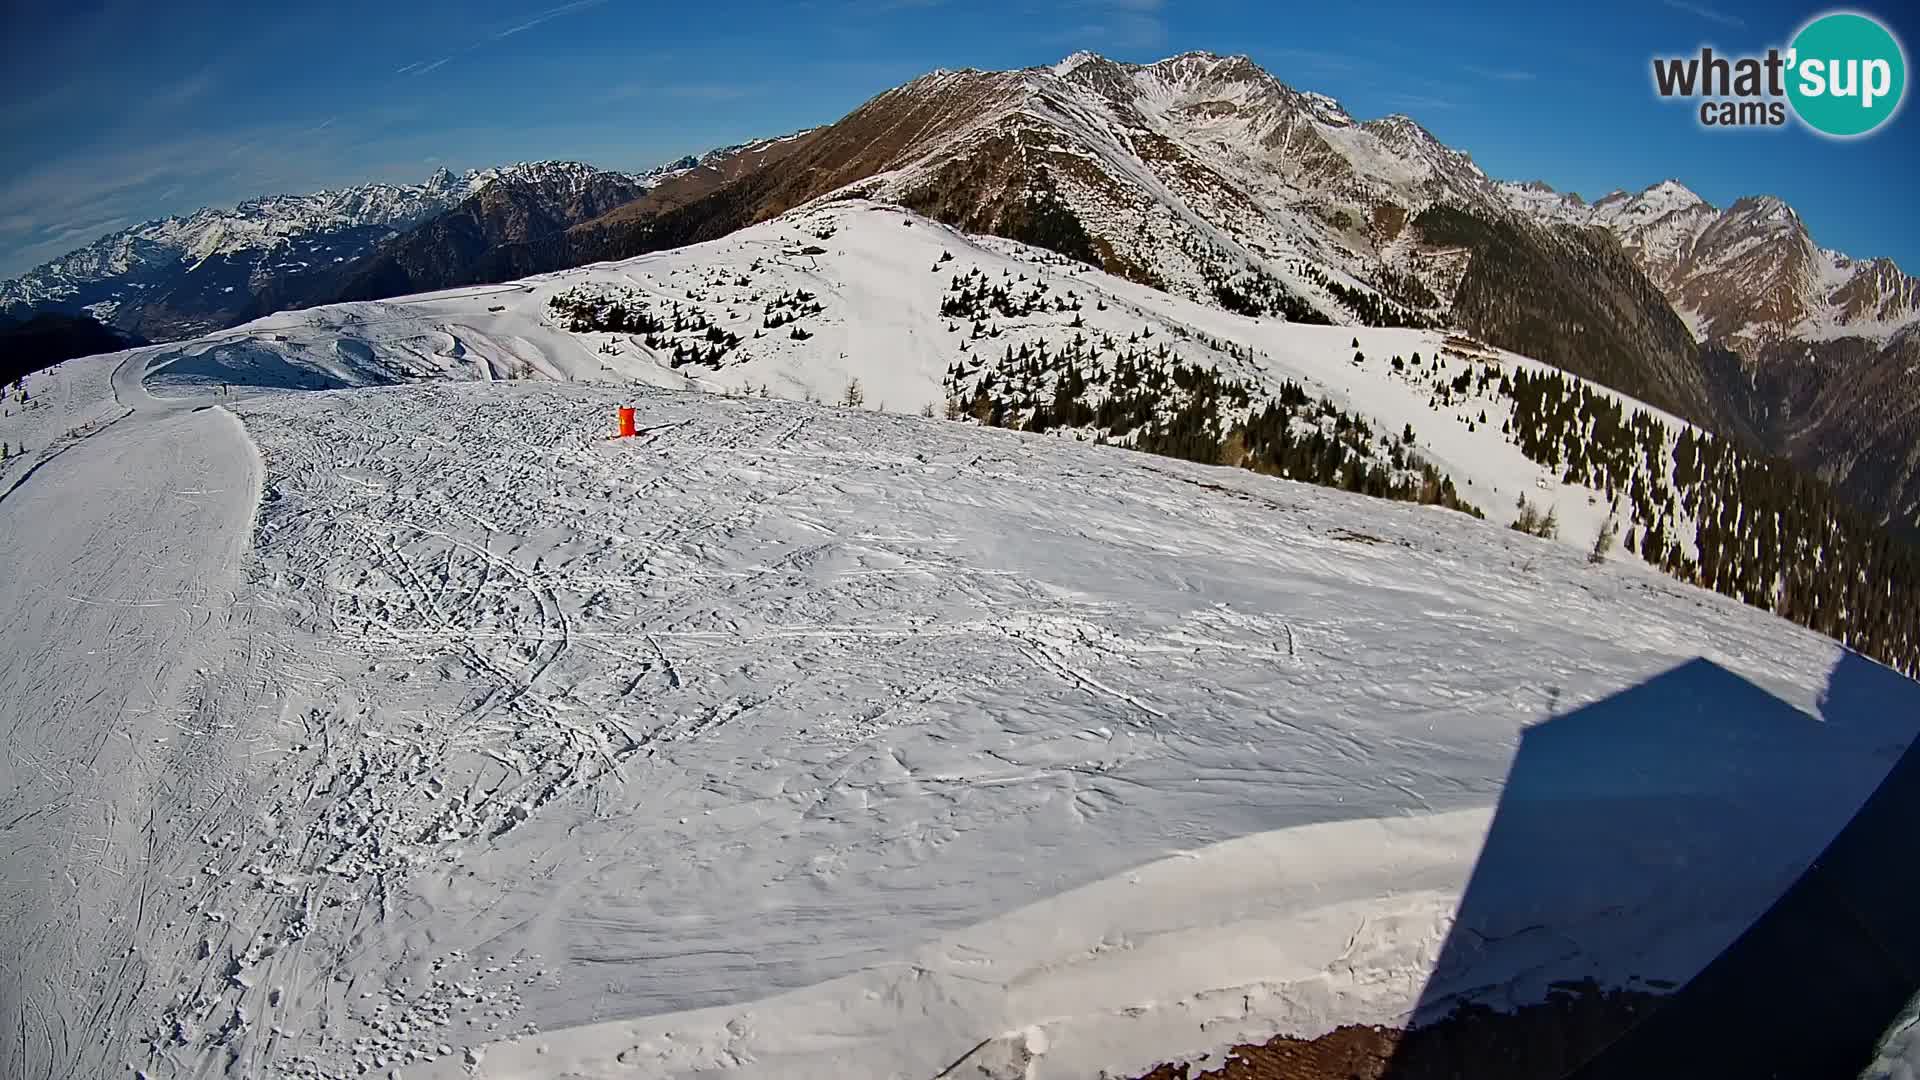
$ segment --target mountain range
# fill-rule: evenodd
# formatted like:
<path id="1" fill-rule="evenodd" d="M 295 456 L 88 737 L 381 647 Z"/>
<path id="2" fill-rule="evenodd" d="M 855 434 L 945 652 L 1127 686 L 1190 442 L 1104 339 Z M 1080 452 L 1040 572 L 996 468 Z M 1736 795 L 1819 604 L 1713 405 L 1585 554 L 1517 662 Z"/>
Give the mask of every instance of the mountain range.
<path id="1" fill-rule="evenodd" d="M 544 161 L 454 173 L 442 167 L 418 185 L 369 184 L 302 195 L 275 195 L 248 200 L 230 209 L 202 209 L 191 214 L 152 220 L 121 230 L 0 285 L 0 315 L 19 317 L 42 312 L 90 315 L 102 323 L 155 340 L 177 339 L 232 325 L 284 307 L 326 299 L 342 273 L 413 230 L 427 230 L 445 243 L 488 242 L 590 217 L 635 198 L 680 166 L 677 162 L 638 176 L 571 162 Z M 472 238 L 454 223 L 478 215 L 498 220 Z"/>
<path id="2" fill-rule="evenodd" d="M 1080 52 L 1056 64 L 1014 71 L 937 71 L 878 95 L 836 123 L 627 175 L 573 163 L 541 163 L 305 196 L 280 196 L 135 226 L 0 286 L 0 313 L 88 310 L 113 326 L 156 339 L 185 336 L 281 309 L 501 280 L 710 240 L 816 200 L 858 197 L 899 204 L 960 228 L 1032 243 L 1170 293 L 1249 314 L 1350 325 L 1448 327 L 1541 359 L 1813 470 L 1873 517 L 1908 532 L 1920 526 L 1920 286 L 1888 260 L 1858 260 L 1818 246 L 1793 208 L 1764 195 L 1716 208 L 1674 180 L 1588 202 L 1540 184 L 1496 180 L 1406 115 L 1359 121 L 1331 97 L 1287 86 L 1247 58 L 1193 52 L 1142 66 Z"/>

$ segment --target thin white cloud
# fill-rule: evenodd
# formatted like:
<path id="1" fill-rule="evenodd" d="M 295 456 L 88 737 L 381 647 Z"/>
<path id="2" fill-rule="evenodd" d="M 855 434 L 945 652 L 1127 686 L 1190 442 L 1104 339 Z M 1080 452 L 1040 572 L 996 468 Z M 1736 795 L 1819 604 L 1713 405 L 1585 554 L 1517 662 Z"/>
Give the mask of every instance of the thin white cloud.
<path id="1" fill-rule="evenodd" d="M 111 218 L 99 221 L 77 222 L 54 226 L 48 243 L 59 245 L 66 244 L 80 237 L 97 237 L 125 224 L 126 218 Z"/>
<path id="2" fill-rule="evenodd" d="M 1686 0 L 1661 0 L 1665 6 L 1726 26 L 1739 28 L 1746 26 L 1746 20 L 1740 16 L 1717 10 Z"/>
<path id="3" fill-rule="evenodd" d="M 1535 80 L 1536 76 L 1533 72 L 1521 70 L 1488 68 L 1474 65 L 1464 65 L 1462 69 L 1471 74 L 1484 78 L 1502 81 L 1518 82 Z"/>
<path id="4" fill-rule="evenodd" d="M 625 100 L 639 98 L 670 98 L 714 102 L 734 101 L 749 98 L 764 93 L 768 88 L 767 84 L 716 82 L 706 83 L 661 84 L 657 83 L 629 83 L 618 85 L 608 92 L 607 100 Z"/>
<path id="5" fill-rule="evenodd" d="M 1070 6 L 1089 13 L 1085 22 L 1062 33 L 1048 36 L 1047 40 L 1075 48 L 1093 48 L 1116 52 L 1152 50 L 1163 46 L 1167 38 L 1167 30 L 1162 14 L 1164 0 L 1076 0 Z"/>
<path id="6" fill-rule="evenodd" d="M 46 228 L 59 227 L 70 221 L 114 217 L 130 193 L 224 170 L 233 145 L 229 140 L 206 137 L 190 137 L 127 148 L 114 148 L 49 161 L 0 182 L 0 213 L 31 215 Z"/>
<path id="7" fill-rule="evenodd" d="M 474 51 L 491 42 L 502 40 L 563 16 L 602 5 L 607 0 L 575 0 L 523 17 L 515 23 L 456 49 L 452 53 L 433 60 L 416 60 L 397 69 L 394 76 L 424 76 L 449 63 L 457 57 Z"/>
<path id="8" fill-rule="evenodd" d="M 0 237 L 0 276 L 10 276 L 74 249 L 109 231 L 152 216 L 156 208 L 180 212 L 192 208 L 168 204 L 182 192 L 235 191 L 256 194 L 340 167 L 331 134 L 287 128 L 261 130 L 224 137 L 192 136 L 135 146 L 122 146 L 45 161 L 0 180 Z"/>
<path id="9" fill-rule="evenodd" d="M 597 6 L 606 0 L 573 0 L 575 1 L 540 12 L 509 28 L 497 32 L 492 35 L 493 40 L 502 39 L 535 27 L 551 20 L 573 12 Z"/>
<path id="10" fill-rule="evenodd" d="M 187 104 L 206 94 L 216 85 L 217 77 L 211 68 L 202 69 L 172 84 L 158 88 L 145 98 L 149 105 L 160 108 L 176 108 Z"/>
<path id="11" fill-rule="evenodd" d="M 1346 53 L 1293 47 L 1258 49 L 1256 58 L 1265 61 L 1265 66 L 1279 74 L 1294 71 L 1303 71 L 1316 74 L 1354 71 L 1373 67 L 1371 63 Z"/>
<path id="12" fill-rule="evenodd" d="M 693 84 L 672 86 L 665 88 L 665 95 L 682 99 L 712 101 L 724 101 L 737 100 L 754 95 L 761 87 L 749 84 L 737 84 L 715 83 L 713 84 Z"/>
<path id="13" fill-rule="evenodd" d="M 1412 110 L 1446 110 L 1458 107 L 1458 103 L 1450 99 L 1433 96 L 1417 95 L 1394 95 L 1385 99 L 1387 103 L 1402 108 Z"/>

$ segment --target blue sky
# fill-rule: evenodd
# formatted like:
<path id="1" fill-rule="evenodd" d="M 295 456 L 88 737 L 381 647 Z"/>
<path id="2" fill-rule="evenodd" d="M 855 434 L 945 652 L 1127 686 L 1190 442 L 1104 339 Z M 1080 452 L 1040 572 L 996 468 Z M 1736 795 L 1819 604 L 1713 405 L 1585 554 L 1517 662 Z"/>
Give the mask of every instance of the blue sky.
<path id="1" fill-rule="evenodd" d="M 1909 202 L 1919 157 L 1913 107 L 1867 140 L 1827 141 L 1798 129 L 1732 133 L 1701 130 L 1690 107 L 1654 98 L 1649 59 L 1714 46 L 1729 53 L 1780 44 L 1822 7 L 1710 0 L 1637 0 L 1565 11 L 1534 3 L 1488 4 L 1463 13 L 1429 3 L 1316 5 L 1303 11 L 1259 0 L 807 0 L 653 4 L 626 0 L 334 3 L 309 9 L 238 1 L 152 4 L 146 0 L 5 0 L 0 23 L 0 274 L 12 274 L 134 221 L 263 194 L 374 180 L 417 181 L 433 170 L 557 156 L 634 169 L 718 145 L 832 121 L 874 94 L 935 67 L 1008 68 L 1051 62 L 1080 47 L 1142 62 L 1189 49 L 1248 54 L 1289 85 L 1336 95 L 1359 118 L 1406 112 L 1500 177 L 1542 180 L 1589 197 L 1677 177 L 1720 206 L 1743 194 L 1774 193 L 1797 207 L 1820 243 L 1860 256 L 1889 256 L 1920 273 L 1920 217 Z M 1920 30 L 1898 5 L 1866 5 L 1913 47 Z"/>

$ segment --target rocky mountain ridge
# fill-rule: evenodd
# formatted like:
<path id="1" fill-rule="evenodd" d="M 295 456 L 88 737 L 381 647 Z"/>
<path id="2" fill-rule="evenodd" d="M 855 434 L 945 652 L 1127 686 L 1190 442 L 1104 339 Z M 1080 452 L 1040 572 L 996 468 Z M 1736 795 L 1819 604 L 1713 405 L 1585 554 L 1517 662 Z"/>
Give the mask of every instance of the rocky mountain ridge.
<path id="1" fill-rule="evenodd" d="M 313 276 L 358 260 L 407 230 L 456 207 L 465 200 L 497 186 L 535 185 L 565 195 L 611 178 L 626 183 L 634 194 L 671 173 L 670 168 L 639 175 L 610 172 L 577 162 L 538 161 L 454 173 L 442 167 L 418 184 L 365 184 L 298 195 L 278 194 L 247 200 L 230 209 L 205 208 L 189 214 L 159 218 L 122 229 L 0 285 L 0 313 L 20 318 L 37 312 L 86 313 L 109 325 L 157 340 L 214 330 L 260 312 L 255 293 L 285 294 L 287 280 Z"/>
<path id="2" fill-rule="evenodd" d="M 1920 393 L 1910 372 L 1920 288 L 1888 260 L 1856 260 L 1816 245 L 1793 208 L 1764 195 L 1717 209 L 1675 180 L 1589 202 L 1538 183 L 1502 182 L 1403 114 L 1360 121 L 1332 97 L 1291 87 L 1246 57 L 1190 52 L 1148 64 L 1121 63 L 1085 51 L 1049 65 L 1010 71 L 938 70 L 879 94 L 833 124 L 679 160 L 640 178 L 588 169 L 576 175 L 435 176 L 410 197 L 361 195 L 358 232 L 306 232 L 255 257 L 220 253 L 239 228 L 192 230 L 193 242 L 153 240 L 180 266 L 186 252 L 215 252 L 189 269 L 200 310 L 129 272 L 116 280 L 139 292 L 138 319 L 121 296 L 63 301 L 154 332 L 341 299 L 365 299 L 512 278 L 708 241 L 815 201 L 860 197 L 900 204 L 967 231 L 1018 239 L 1170 292 L 1248 315 L 1351 325 L 1453 327 L 1539 358 L 1818 471 L 1870 512 L 1905 529 L 1920 528 L 1920 468 L 1902 448 Z M 137 261 L 114 253 L 124 236 L 75 254 L 72 277 Z M 205 302 L 210 289 L 252 293 L 244 308 Z M 46 284 L 8 283 L 14 295 L 48 295 Z"/>

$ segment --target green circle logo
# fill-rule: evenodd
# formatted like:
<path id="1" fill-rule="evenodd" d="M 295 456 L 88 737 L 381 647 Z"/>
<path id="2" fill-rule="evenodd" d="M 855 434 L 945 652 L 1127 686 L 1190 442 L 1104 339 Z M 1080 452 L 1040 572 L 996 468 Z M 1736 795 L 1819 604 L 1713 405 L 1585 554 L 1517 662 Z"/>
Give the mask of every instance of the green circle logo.
<path id="1" fill-rule="evenodd" d="M 1803 27 L 1790 44 L 1788 96 L 1797 115 L 1812 129 L 1830 136 L 1847 137 L 1863 135 L 1878 128 L 1896 113 L 1904 96 L 1906 64 L 1903 49 L 1890 31 L 1875 19 L 1858 13 L 1840 12 L 1820 16 Z"/>

